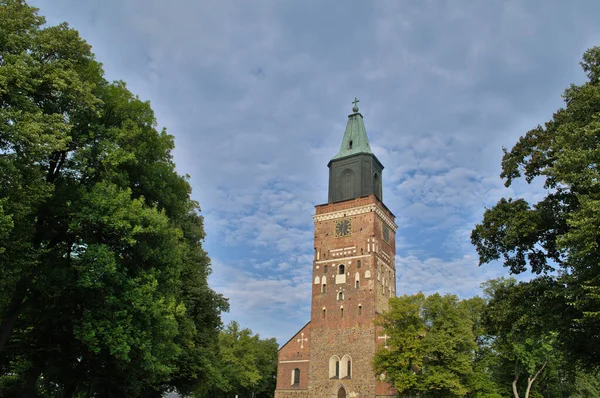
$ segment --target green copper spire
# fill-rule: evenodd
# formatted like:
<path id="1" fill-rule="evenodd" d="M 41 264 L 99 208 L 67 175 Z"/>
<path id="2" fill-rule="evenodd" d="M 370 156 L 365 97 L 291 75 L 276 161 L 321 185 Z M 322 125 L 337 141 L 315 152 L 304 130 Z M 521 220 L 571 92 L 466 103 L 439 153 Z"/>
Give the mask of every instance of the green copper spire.
<path id="1" fill-rule="evenodd" d="M 365 153 L 372 154 L 369 144 L 362 115 L 358 112 L 359 110 L 357 104 L 359 100 L 355 98 L 353 102 L 354 105 L 352 109 L 353 113 L 348 116 L 348 120 L 340 150 L 332 159 L 333 160 L 360 153 Z"/>

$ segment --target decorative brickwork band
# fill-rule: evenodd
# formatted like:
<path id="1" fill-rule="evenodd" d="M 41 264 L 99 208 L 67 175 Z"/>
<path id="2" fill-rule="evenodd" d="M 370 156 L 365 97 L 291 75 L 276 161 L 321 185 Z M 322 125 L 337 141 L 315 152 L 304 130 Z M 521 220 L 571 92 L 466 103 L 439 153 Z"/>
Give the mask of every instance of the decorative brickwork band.
<path id="1" fill-rule="evenodd" d="M 313 219 L 315 223 L 321 221 L 334 220 L 340 218 L 349 217 L 370 212 L 374 212 L 395 232 L 398 227 L 392 219 L 385 214 L 384 210 L 375 204 L 370 204 L 368 205 L 362 206 L 333 212 L 313 215 Z"/>

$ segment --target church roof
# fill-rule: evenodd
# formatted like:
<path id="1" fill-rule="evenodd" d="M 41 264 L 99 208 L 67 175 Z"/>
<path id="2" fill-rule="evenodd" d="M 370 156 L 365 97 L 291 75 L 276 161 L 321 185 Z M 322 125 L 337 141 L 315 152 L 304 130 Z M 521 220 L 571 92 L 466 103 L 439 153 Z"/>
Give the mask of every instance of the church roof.
<path id="1" fill-rule="evenodd" d="M 354 106 L 352 109 L 353 113 L 348 116 L 348 120 L 341 146 L 340 151 L 331 159 L 333 160 L 360 153 L 365 153 L 372 154 L 367 135 L 362 115 L 358 111 L 359 109 L 355 103 L 359 102 L 355 97 Z"/>

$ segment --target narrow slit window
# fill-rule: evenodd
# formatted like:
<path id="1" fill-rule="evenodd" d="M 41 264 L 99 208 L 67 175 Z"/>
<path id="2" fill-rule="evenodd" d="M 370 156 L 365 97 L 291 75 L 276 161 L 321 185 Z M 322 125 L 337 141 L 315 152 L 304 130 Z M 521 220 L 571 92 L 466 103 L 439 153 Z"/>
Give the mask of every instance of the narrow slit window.
<path id="1" fill-rule="evenodd" d="M 338 295 L 338 300 L 342 300 L 344 299 L 344 295 L 343 292 L 339 292 Z"/>
<path id="2" fill-rule="evenodd" d="M 360 282 L 361 281 L 357 280 L 355 282 L 355 288 L 358 289 L 360 288 Z"/>
<path id="3" fill-rule="evenodd" d="M 361 267 L 361 260 L 357 260 L 357 269 L 360 269 Z"/>
<path id="4" fill-rule="evenodd" d="M 322 291 L 320 292 L 325 293 L 326 293 L 326 284 L 322 284 Z"/>
<path id="5" fill-rule="evenodd" d="M 362 305 L 359 305 L 358 308 L 358 315 L 362 315 Z"/>
<path id="6" fill-rule="evenodd" d="M 349 142 L 349 149 L 352 149 L 353 147 L 353 142 L 351 139 Z"/>
<path id="7" fill-rule="evenodd" d="M 326 265 L 324 265 L 323 269 L 325 274 L 326 272 L 327 274 L 328 268 L 328 266 Z"/>
<path id="8" fill-rule="evenodd" d="M 325 318 L 326 316 L 326 310 L 324 307 L 322 310 L 322 318 Z"/>
<path id="9" fill-rule="evenodd" d="M 343 317 L 344 313 L 344 309 L 342 308 L 340 308 L 340 317 Z"/>
<path id="10" fill-rule="evenodd" d="M 340 264 L 339 267 L 339 274 L 342 275 L 345 273 L 345 266 L 342 264 Z"/>
<path id="11" fill-rule="evenodd" d="M 299 385 L 300 379 L 300 370 L 297 368 L 296 367 L 293 371 L 293 380 L 292 385 Z"/>

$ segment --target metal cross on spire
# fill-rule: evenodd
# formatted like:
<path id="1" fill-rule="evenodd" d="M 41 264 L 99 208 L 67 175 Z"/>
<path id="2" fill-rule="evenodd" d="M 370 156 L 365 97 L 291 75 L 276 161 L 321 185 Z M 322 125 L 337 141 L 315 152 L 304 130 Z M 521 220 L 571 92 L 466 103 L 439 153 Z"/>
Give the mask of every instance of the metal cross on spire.
<path id="1" fill-rule="evenodd" d="M 360 101 L 355 97 L 354 96 L 354 101 L 352 102 L 354 105 L 353 109 L 352 107 L 353 112 L 358 112 L 359 108 L 358 109 L 357 103 Z"/>

